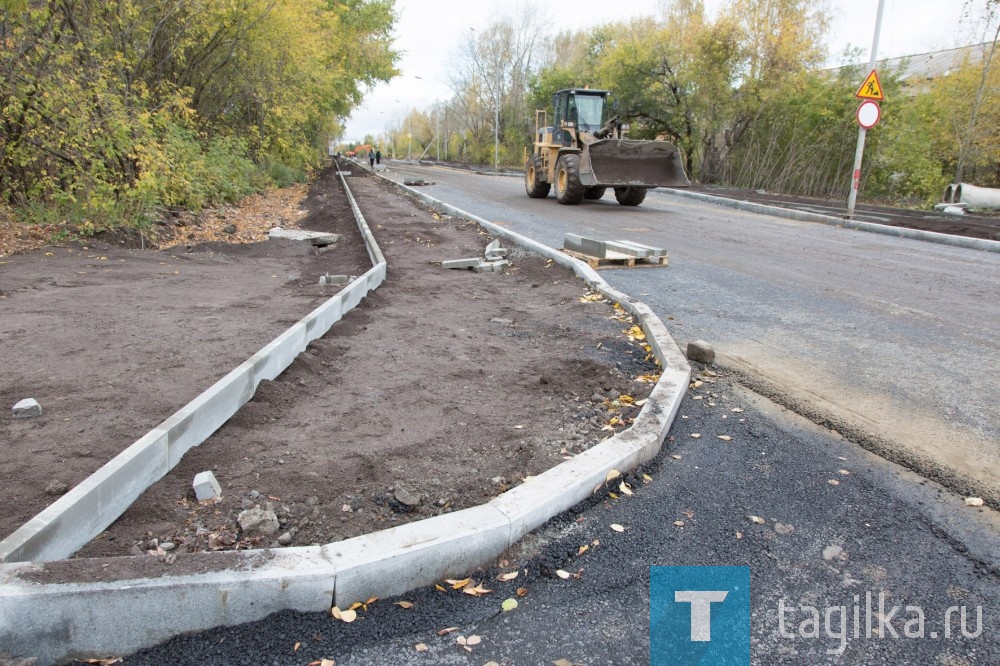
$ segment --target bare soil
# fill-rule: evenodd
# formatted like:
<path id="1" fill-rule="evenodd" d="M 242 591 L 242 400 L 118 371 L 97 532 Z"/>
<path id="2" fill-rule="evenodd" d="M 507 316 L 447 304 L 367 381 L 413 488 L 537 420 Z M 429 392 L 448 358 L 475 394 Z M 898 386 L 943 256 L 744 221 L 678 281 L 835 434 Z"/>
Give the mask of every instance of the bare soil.
<path id="1" fill-rule="evenodd" d="M 272 382 L 264 382 L 251 402 L 142 496 L 117 522 L 83 549 L 78 556 L 139 555 L 274 546 L 325 543 L 481 503 L 627 426 L 651 386 L 641 379 L 656 372 L 641 341 L 626 335 L 632 321 L 612 304 L 586 297 L 586 287 L 566 269 L 513 248 L 509 273 L 443 270 L 437 261 L 481 255 L 491 238 L 473 223 L 438 215 L 360 172 L 348 180 L 389 263 L 387 281 Z M 72 487 L 329 297 L 337 289 L 317 284 L 323 273 L 359 275 L 371 266 L 339 182 L 326 170 L 288 214 L 247 221 L 237 208 L 221 214 L 247 243 L 202 243 L 162 250 L 126 249 L 130 241 L 49 247 L 0 259 L 0 366 L 5 369 L 0 391 L 0 434 L 5 454 L 0 461 L 5 510 L 0 517 L 0 536 L 6 536 L 57 498 L 54 480 Z M 342 240 L 325 250 L 287 241 L 260 241 L 253 224 L 296 223 L 303 228 L 342 233 Z M 280 530 L 266 535 L 242 532 L 236 519 L 240 512 L 259 506 L 278 515 Z M 211 469 L 224 488 L 220 501 L 197 502 L 191 486 L 194 475 Z M 28 396 L 42 403 L 42 416 L 14 420 L 9 407 Z"/>

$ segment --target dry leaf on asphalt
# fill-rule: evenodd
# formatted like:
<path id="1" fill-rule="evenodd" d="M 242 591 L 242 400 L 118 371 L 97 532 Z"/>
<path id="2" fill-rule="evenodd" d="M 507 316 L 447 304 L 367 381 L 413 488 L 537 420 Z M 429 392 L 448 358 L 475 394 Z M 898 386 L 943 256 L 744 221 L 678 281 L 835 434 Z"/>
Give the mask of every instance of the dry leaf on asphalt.
<path id="1" fill-rule="evenodd" d="M 616 469 L 611 469 L 607 474 L 606 479 L 606 483 L 611 481 L 620 476 L 620 472 Z"/>
<path id="2" fill-rule="evenodd" d="M 615 531 L 621 533 L 625 532 L 625 527 L 619 524 L 612 524 L 611 523 L 610 528 Z"/>
<path id="3" fill-rule="evenodd" d="M 756 524 L 764 524 L 766 523 L 765 519 L 755 515 L 750 515 L 748 517 L 750 521 Z"/>
<path id="4" fill-rule="evenodd" d="M 623 481 L 619 486 L 619 490 L 624 494 L 630 496 L 634 495 L 630 487 L 627 483 Z"/>
<path id="5" fill-rule="evenodd" d="M 838 470 L 841 475 L 850 475 L 850 471 L 845 469 L 842 469 Z"/>
<path id="6" fill-rule="evenodd" d="M 642 476 L 644 483 L 648 483 L 652 481 L 653 480 L 651 476 L 647 474 L 644 473 Z"/>
<path id="7" fill-rule="evenodd" d="M 429 649 L 427 645 L 423 643 L 419 643 L 415 645 L 415 650 L 419 652 L 424 652 L 428 650 Z"/>
<path id="8" fill-rule="evenodd" d="M 442 636 L 447 634 L 458 630 L 460 628 L 456 627 L 450 627 L 438 631 L 436 635 Z"/>
<path id="9" fill-rule="evenodd" d="M 463 592 L 470 595 L 479 597 L 490 593 L 494 590 L 484 588 L 481 584 L 477 584 L 477 585 L 466 587 Z"/>
<path id="10" fill-rule="evenodd" d="M 964 505 L 968 507 L 980 507 L 984 506 L 984 500 L 979 497 L 967 497 L 964 501 Z"/>
<path id="11" fill-rule="evenodd" d="M 399 601 L 394 604 L 399 606 L 405 609 L 409 609 L 414 607 L 415 603 L 407 601 L 403 600 L 404 601 Z"/>
<path id="12" fill-rule="evenodd" d="M 722 436 L 718 436 L 718 439 L 725 441 L 731 441 L 733 437 L 726 435 L 720 435 Z"/>
<path id="13" fill-rule="evenodd" d="M 827 484 L 835 486 L 840 485 L 840 483 L 838 480 L 834 479 L 830 479 Z"/>
<path id="14" fill-rule="evenodd" d="M 673 521 L 673 525 L 676 527 L 682 527 L 685 525 L 685 521 L 681 520 Z"/>
<path id="15" fill-rule="evenodd" d="M 442 586 L 439 584 L 435 584 L 434 586 L 436 590 L 442 592 L 446 592 L 446 589 Z"/>
<path id="16" fill-rule="evenodd" d="M 682 458 L 682 456 L 678 454 L 672 454 L 671 457 L 672 458 L 676 460 L 681 460 Z"/>
<path id="17" fill-rule="evenodd" d="M 553 666 L 575 666 L 571 661 L 564 659 L 559 659 L 552 662 Z"/>
<path id="18" fill-rule="evenodd" d="M 503 611 L 510 611 L 518 607 L 518 602 L 513 598 L 508 598 L 502 602 L 501 607 Z"/>
<path id="19" fill-rule="evenodd" d="M 698 433 L 691 433 L 691 438 L 696 439 L 700 438 L 702 434 Z"/>
<path id="20" fill-rule="evenodd" d="M 446 579 L 446 582 L 455 590 L 463 588 L 471 582 L 471 578 L 467 578 L 465 579 Z"/>
<path id="21" fill-rule="evenodd" d="M 589 550 L 589 546 L 585 544 L 585 545 L 580 546 L 578 550 L 578 556 L 582 555 L 583 554 Z"/>
<path id="22" fill-rule="evenodd" d="M 560 569 L 555 572 L 558 577 L 565 580 L 570 578 L 571 576 L 572 575 L 564 570 Z"/>
<path id="23" fill-rule="evenodd" d="M 514 572 L 503 573 L 498 576 L 497 580 L 506 582 L 514 579 L 518 577 L 519 573 L 518 571 L 512 571 Z"/>
<path id="24" fill-rule="evenodd" d="M 521 587 L 516 590 L 516 595 L 523 598 L 524 597 L 528 594 L 528 590 L 525 588 Z"/>
<path id="25" fill-rule="evenodd" d="M 477 635 L 471 635 L 466 640 L 466 644 L 470 646 L 474 646 L 481 643 L 481 637 Z"/>

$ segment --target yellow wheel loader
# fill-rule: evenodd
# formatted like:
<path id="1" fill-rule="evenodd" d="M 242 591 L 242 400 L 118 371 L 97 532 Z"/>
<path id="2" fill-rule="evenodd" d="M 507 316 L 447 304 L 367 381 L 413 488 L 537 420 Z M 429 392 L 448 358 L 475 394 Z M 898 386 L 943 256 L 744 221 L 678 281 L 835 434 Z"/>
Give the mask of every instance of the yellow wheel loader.
<path id="1" fill-rule="evenodd" d="M 618 114 L 606 120 L 608 91 L 589 89 L 565 89 L 554 93 L 552 124 L 548 124 L 548 113 L 543 110 L 536 111 L 534 150 L 525 162 L 525 187 L 528 197 L 545 198 L 554 186 L 557 202 L 573 206 L 585 199 L 601 199 L 609 188 L 613 188 L 617 200 L 621 205 L 636 206 L 642 203 L 648 189 L 656 187 L 688 187 L 690 183 L 684 171 L 679 152 L 673 144 L 665 141 L 645 141 L 624 139 L 629 126 L 622 123 Z"/>

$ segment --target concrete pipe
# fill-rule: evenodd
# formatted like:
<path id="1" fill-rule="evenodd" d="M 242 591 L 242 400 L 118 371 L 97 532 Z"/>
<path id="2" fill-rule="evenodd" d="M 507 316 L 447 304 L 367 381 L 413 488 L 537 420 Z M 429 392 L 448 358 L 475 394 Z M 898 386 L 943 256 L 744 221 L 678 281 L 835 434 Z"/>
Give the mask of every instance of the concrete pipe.
<path id="1" fill-rule="evenodd" d="M 947 186 L 942 199 L 943 203 L 954 203 L 955 201 L 954 197 L 955 195 L 956 184 L 952 183 Z"/>
<path id="2" fill-rule="evenodd" d="M 966 204 L 969 208 L 982 209 L 1000 209 L 1000 189 L 979 187 L 965 183 L 960 183 L 955 186 L 953 203 L 961 203 Z"/>

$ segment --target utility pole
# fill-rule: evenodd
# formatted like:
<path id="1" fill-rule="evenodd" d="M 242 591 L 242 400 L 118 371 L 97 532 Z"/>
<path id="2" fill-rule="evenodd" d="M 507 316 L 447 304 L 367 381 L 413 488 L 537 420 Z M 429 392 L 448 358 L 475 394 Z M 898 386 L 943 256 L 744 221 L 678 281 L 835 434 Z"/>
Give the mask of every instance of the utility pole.
<path id="1" fill-rule="evenodd" d="M 862 125 L 859 129 L 859 134 L 856 149 L 855 159 L 849 196 L 846 219 L 853 218 L 859 186 L 865 140 L 867 131 Z M 884 0 L 879 0 L 872 48 L 869 63 L 869 71 L 874 71 L 877 64 L 878 45 L 884 6 Z"/>

